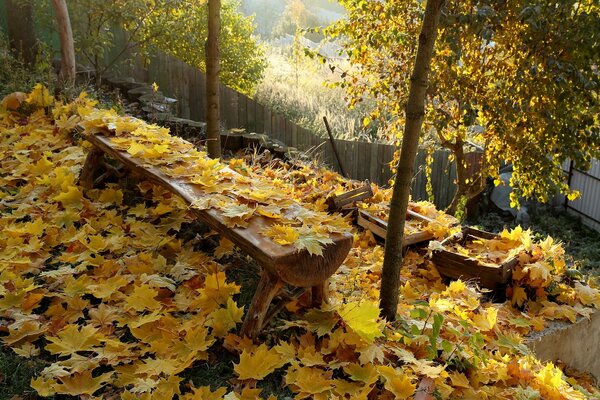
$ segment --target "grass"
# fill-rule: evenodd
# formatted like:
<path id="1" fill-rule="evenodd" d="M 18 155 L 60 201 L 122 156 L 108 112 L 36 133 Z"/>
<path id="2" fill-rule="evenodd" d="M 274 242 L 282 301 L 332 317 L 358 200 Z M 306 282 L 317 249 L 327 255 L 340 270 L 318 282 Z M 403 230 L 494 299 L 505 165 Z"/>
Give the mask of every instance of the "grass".
<path id="1" fill-rule="evenodd" d="M 327 134 L 322 118 L 326 116 L 336 138 L 350 140 L 363 140 L 372 141 L 378 136 L 376 131 L 372 129 L 368 131 L 362 129 L 362 120 L 374 107 L 374 102 L 364 101 L 351 110 L 347 108 L 344 89 L 338 88 L 330 88 L 323 85 L 326 81 L 334 79 L 337 75 L 316 60 L 301 56 L 297 57 L 280 49 L 270 47 L 267 56 L 269 64 L 265 72 L 265 77 L 257 87 L 255 100 L 276 112 L 280 113 L 293 122 L 323 136 Z"/>
<path id="2" fill-rule="evenodd" d="M 31 378 L 35 377 L 45 366 L 43 362 L 38 358 L 26 359 L 19 356 L 10 349 L 3 347 L 0 350 L 0 400 L 7 400 L 16 396 L 20 399 L 33 399 L 37 398 L 35 390 L 30 387 Z"/>
<path id="3" fill-rule="evenodd" d="M 600 232 L 593 230 L 582 223 L 581 219 L 565 212 L 548 206 L 540 206 L 536 211 L 532 213 L 531 228 L 538 240 L 550 236 L 564 244 L 569 264 L 583 273 L 593 276 L 600 277 Z M 487 213 L 471 223 L 484 230 L 498 232 L 504 228 L 512 228 L 517 225 L 512 218 L 507 218 L 495 213 Z"/>

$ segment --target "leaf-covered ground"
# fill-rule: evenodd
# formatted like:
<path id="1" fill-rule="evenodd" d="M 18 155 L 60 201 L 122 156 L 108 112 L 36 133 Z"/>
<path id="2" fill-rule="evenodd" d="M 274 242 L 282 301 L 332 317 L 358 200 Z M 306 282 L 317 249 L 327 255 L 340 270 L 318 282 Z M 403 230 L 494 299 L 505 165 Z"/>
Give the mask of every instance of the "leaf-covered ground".
<path id="1" fill-rule="evenodd" d="M 514 254 L 520 258 L 505 303 L 490 303 L 477 289 L 458 280 L 446 285 L 429 259 L 429 249 L 409 250 L 403 269 L 398 321 L 388 324 L 378 319 L 377 298 L 384 249 L 369 234 L 348 225 L 356 237 L 350 255 L 331 280 L 331 302 L 320 309 L 306 309 L 301 298 L 286 305 L 287 310 L 276 317 L 266 329 L 259 345 L 237 335 L 249 296 L 247 287 L 240 294 L 244 274 L 255 277 L 256 271 L 231 244 L 221 240 L 218 246 L 206 245 L 219 240 L 209 232 L 192 229 L 194 218 L 182 201 L 151 183 L 125 178 L 85 192 L 77 183 L 89 144 L 75 136 L 72 129 L 77 123 L 93 120 L 93 125 L 119 121 L 144 138 L 143 148 L 126 141 L 127 150 L 145 156 L 148 150 L 161 153 L 172 141 L 163 131 L 139 121 L 92 109 L 94 104 L 83 96 L 69 105 L 56 104 L 40 85 L 30 95 L 4 100 L 0 117 L 0 251 L 0 333 L 4 348 L 40 367 L 29 385 L 41 396 L 70 395 L 88 398 L 159 399 L 236 399 L 287 393 L 299 398 L 339 399 L 413 398 L 422 382 L 434 382 L 435 398 L 510 399 L 600 399 L 599 391 L 585 375 L 565 375 L 557 366 L 537 360 L 523 343 L 526 333 L 542 329 L 549 319 L 575 320 L 587 316 L 600 306 L 599 290 L 566 274 L 562 247 L 549 238 L 536 242 L 522 229 L 503 232 L 501 241 L 458 250 L 487 260 Z M 324 212 L 326 196 L 352 186 L 330 171 L 276 162 L 260 165 L 233 158 L 228 167 L 255 181 L 269 180 L 281 196 L 299 202 L 315 217 L 331 221 Z M 450 233 L 452 219 L 436 211 L 429 203 L 418 203 L 412 207 L 436 220 L 430 228 L 439 240 Z M 264 233 L 292 247 L 303 234 L 320 238 L 317 220 L 308 231 L 294 230 L 282 223 L 281 232 Z M 374 198 L 364 206 L 374 213 L 384 213 L 390 192 L 377 189 Z M 247 207 L 231 217 L 242 223 L 248 212 Z M 255 206 L 269 209 L 269 199 L 256 199 Z M 199 177 L 199 184 L 213 184 L 210 174 Z M 203 153 L 194 153 L 203 166 Z"/>

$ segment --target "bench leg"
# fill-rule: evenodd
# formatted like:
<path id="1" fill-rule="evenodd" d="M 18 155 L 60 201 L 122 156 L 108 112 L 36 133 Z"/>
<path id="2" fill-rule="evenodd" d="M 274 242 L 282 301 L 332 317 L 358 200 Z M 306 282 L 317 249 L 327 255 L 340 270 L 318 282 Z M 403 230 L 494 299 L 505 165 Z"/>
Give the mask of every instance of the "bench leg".
<path id="1" fill-rule="evenodd" d="M 91 189 L 94 183 L 93 176 L 103 154 L 102 151 L 94 147 L 89 152 L 86 158 L 79 180 L 79 185 L 86 189 Z"/>
<path id="2" fill-rule="evenodd" d="M 273 298 L 281 288 L 283 284 L 280 279 L 271 273 L 265 270 L 262 271 L 261 278 L 242 326 L 240 334 L 242 337 L 246 336 L 255 339 L 263 326 L 263 322 L 268 311 L 270 305 Z"/>
<path id="3" fill-rule="evenodd" d="M 322 283 L 311 288 L 311 306 L 317 308 L 324 304 L 328 304 L 328 296 L 329 286 L 328 279 Z"/>

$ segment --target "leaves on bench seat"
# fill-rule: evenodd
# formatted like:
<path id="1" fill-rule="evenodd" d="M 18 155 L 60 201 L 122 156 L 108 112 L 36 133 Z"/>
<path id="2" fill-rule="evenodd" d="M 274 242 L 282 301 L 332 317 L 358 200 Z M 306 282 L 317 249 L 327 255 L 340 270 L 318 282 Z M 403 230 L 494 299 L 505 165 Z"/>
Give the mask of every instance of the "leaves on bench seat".
<path id="1" fill-rule="evenodd" d="M 216 160 L 207 158 L 206 153 L 193 148 L 188 142 L 170 135 L 167 129 L 158 127 L 128 116 L 122 117 L 108 111 L 94 110 L 83 117 L 80 124 L 84 129 L 84 135 L 102 134 L 110 136 L 110 143 L 114 149 L 126 151 L 143 165 L 154 167 L 173 179 L 195 185 L 205 197 L 192 202 L 192 207 L 204 210 L 211 208 L 219 210 L 229 228 L 246 228 L 253 217 L 264 217 L 286 229 L 265 230 L 261 233 L 281 246 L 292 246 L 301 251 L 306 250 L 309 254 L 322 256 L 324 246 L 333 243 L 329 235 L 349 232 L 348 222 L 339 215 L 330 215 L 325 212 L 309 210 L 299 207 L 294 208 L 294 213 L 289 213 L 294 202 L 278 186 L 277 182 L 254 173 L 248 167 L 236 160 L 231 164 L 237 169 L 241 169 L 244 173 L 240 174 Z M 285 238 L 280 235 L 286 231 Z M 214 195 L 222 195 L 213 199 Z"/>

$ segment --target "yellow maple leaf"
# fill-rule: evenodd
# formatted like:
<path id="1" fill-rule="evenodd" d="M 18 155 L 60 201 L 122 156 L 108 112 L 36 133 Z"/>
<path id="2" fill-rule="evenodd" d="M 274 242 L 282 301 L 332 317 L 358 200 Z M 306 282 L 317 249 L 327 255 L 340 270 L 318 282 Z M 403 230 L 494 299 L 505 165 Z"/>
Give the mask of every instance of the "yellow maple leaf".
<path id="1" fill-rule="evenodd" d="M 276 369 L 281 367 L 289 361 L 284 359 L 276 349 L 269 349 L 264 343 L 250 352 L 244 350 L 240 356 L 240 361 L 238 364 L 234 364 L 234 369 L 240 380 L 251 379 L 261 380 Z"/>
<path id="2" fill-rule="evenodd" d="M 63 394 L 67 394 L 75 396 L 84 395 L 91 395 L 98 390 L 110 380 L 114 372 L 108 372 L 92 378 L 92 371 L 88 370 L 80 373 L 76 373 L 63 377 L 59 378 L 62 384 L 54 385 L 53 389 L 58 393 Z"/>
<path id="3" fill-rule="evenodd" d="M 203 288 L 199 289 L 199 291 L 204 299 L 216 305 L 226 304 L 228 299 L 233 295 L 239 293 L 240 287 L 234 283 L 226 283 L 226 276 L 224 272 L 219 271 L 217 273 L 206 276 Z"/>
<path id="4" fill-rule="evenodd" d="M 89 240 L 87 244 L 85 244 L 87 248 L 91 250 L 96 253 L 100 253 L 102 251 L 106 248 L 105 238 L 100 235 L 92 235 L 88 237 L 88 241 Z"/>
<path id="5" fill-rule="evenodd" d="M 237 204 L 233 203 L 231 204 L 227 204 L 220 207 L 221 212 L 224 217 L 229 218 L 237 218 L 246 219 L 250 217 L 254 213 L 255 209 L 244 204 Z"/>
<path id="6" fill-rule="evenodd" d="M 13 351 L 19 355 L 25 358 L 29 358 L 40 355 L 40 349 L 36 346 L 29 342 L 24 342 L 21 346 L 17 347 L 13 347 Z"/>
<path id="7" fill-rule="evenodd" d="M 472 387 L 471 386 L 468 379 L 467 378 L 463 373 L 454 372 L 449 374 L 450 375 L 450 379 L 454 387 L 468 388 Z"/>
<path id="8" fill-rule="evenodd" d="M 542 283 L 549 283 L 551 276 L 551 266 L 547 262 L 543 261 L 539 261 L 534 263 L 526 265 L 523 269 L 524 272 L 528 272 L 531 280 L 534 281 L 538 280 Z"/>
<path id="9" fill-rule="evenodd" d="M 377 367 L 378 372 L 385 378 L 384 387 L 395 395 L 396 399 L 406 399 L 414 395 L 417 386 L 411 382 L 411 378 L 400 370 L 390 366 L 381 365 Z"/>
<path id="10" fill-rule="evenodd" d="M 57 382 L 53 379 L 45 379 L 42 375 L 37 378 L 32 378 L 30 382 L 30 386 L 41 396 L 46 397 L 53 395 L 57 392 L 54 388 Z"/>
<path id="11" fill-rule="evenodd" d="M 148 149 L 144 144 L 136 142 L 131 142 L 126 152 L 133 156 L 144 156 L 146 152 Z"/>
<path id="12" fill-rule="evenodd" d="M 33 90 L 29 93 L 26 99 L 26 102 L 33 105 L 41 107 L 46 107 L 51 105 L 54 101 L 54 97 L 50 95 L 49 91 L 46 87 L 39 83 L 34 86 Z"/>
<path id="13" fill-rule="evenodd" d="M 102 191 L 99 198 L 99 201 L 105 203 L 112 203 L 114 204 L 121 205 L 123 200 L 123 194 L 122 190 L 118 190 L 110 188 L 102 190 Z M 142 207 L 143 203 L 139 203 L 141 204 Z"/>
<path id="14" fill-rule="evenodd" d="M 75 186 L 70 186 L 66 192 L 63 192 L 53 198 L 54 201 L 59 202 L 66 208 L 70 206 L 77 208 L 82 208 L 82 203 L 83 195 L 79 189 Z"/>
<path id="15" fill-rule="evenodd" d="M 193 383 L 190 381 L 191 388 L 191 392 L 189 392 L 179 396 L 180 400 L 216 400 L 223 399 L 223 397 L 227 391 L 227 389 L 222 387 L 217 389 L 213 392 L 210 386 L 193 387 Z"/>
<path id="16" fill-rule="evenodd" d="M 90 351 L 94 349 L 94 347 L 100 345 L 104 339 L 97 329 L 90 325 L 86 325 L 79 327 L 76 325 L 66 325 L 55 337 L 49 336 L 45 338 L 51 343 L 44 348 L 53 354 L 68 355 L 73 354 L 79 351 Z"/>
<path id="17" fill-rule="evenodd" d="M 497 319 L 498 309 L 490 306 L 483 310 L 478 314 L 477 314 L 472 318 L 473 324 L 483 331 L 488 331 L 494 328 L 496 324 Z"/>
<path id="18" fill-rule="evenodd" d="M 227 255 L 232 254 L 234 249 L 234 243 L 224 237 L 220 237 L 219 245 L 215 248 L 214 253 L 215 257 L 220 258 Z"/>
<path id="19" fill-rule="evenodd" d="M 298 240 L 299 236 L 298 232 L 294 227 L 286 225 L 275 224 L 260 233 L 271 239 L 276 243 L 280 245 L 289 245 L 293 244 Z"/>
<path id="20" fill-rule="evenodd" d="M 596 309 L 600 309 L 600 291 L 589 286 L 584 285 L 579 282 L 575 282 L 574 288 L 580 300 L 583 305 L 594 305 Z"/>
<path id="21" fill-rule="evenodd" d="M 53 167 L 53 163 L 46 158 L 47 157 L 42 157 L 42 158 L 32 166 L 31 171 L 34 175 L 38 175 L 40 176 L 46 174 L 47 174 L 51 171 Z"/>
<path id="22" fill-rule="evenodd" d="M 141 311 L 148 310 L 153 311 L 161 308 L 161 303 L 155 299 L 158 293 L 155 289 L 150 286 L 146 284 L 142 284 L 135 286 L 133 291 L 125 300 L 128 306 L 136 311 Z"/>
<path id="23" fill-rule="evenodd" d="M 343 367 L 344 372 L 348 374 L 352 380 L 357 381 L 363 382 L 368 385 L 370 385 L 376 381 L 377 381 L 379 375 L 377 370 L 375 366 L 370 363 L 363 366 L 359 364 L 353 363 L 347 365 Z"/>
<path id="24" fill-rule="evenodd" d="M 212 334 L 217 337 L 224 337 L 231 329 L 235 328 L 236 324 L 242 321 L 242 317 L 244 313 L 244 307 L 238 307 L 235 301 L 230 296 L 227 300 L 227 304 L 225 308 L 220 308 L 209 314 L 207 321 L 205 325 L 213 328 Z"/>
<path id="25" fill-rule="evenodd" d="M 527 299 L 527 294 L 524 288 L 519 286 L 515 286 L 512 290 L 512 294 L 511 299 L 512 304 L 521 307 Z"/>
<path id="26" fill-rule="evenodd" d="M 316 367 L 301 367 L 295 366 L 289 370 L 285 377 L 286 383 L 294 388 L 295 387 L 300 394 L 299 398 L 304 398 L 314 396 L 315 398 L 324 399 L 329 397 L 323 395 L 333 389 L 333 381 L 331 380 L 332 372 L 330 371 L 325 371 Z"/>
<path id="27" fill-rule="evenodd" d="M 349 327 L 364 340 L 368 343 L 372 343 L 377 337 L 383 336 L 378 318 L 379 318 L 379 308 L 375 303 L 368 301 L 363 301 L 361 302 L 350 302 L 341 306 L 339 309 L 340 316 L 346 324 Z"/>
<path id="28" fill-rule="evenodd" d="M 332 244 L 333 242 L 328 235 L 317 232 L 306 226 L 304 226 L 298 230 L 299 236 L 293 244 L 299 251 L 305 249 L 312 255 L 323 256 L 323 248 L 325 245 Z"/>

